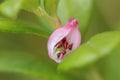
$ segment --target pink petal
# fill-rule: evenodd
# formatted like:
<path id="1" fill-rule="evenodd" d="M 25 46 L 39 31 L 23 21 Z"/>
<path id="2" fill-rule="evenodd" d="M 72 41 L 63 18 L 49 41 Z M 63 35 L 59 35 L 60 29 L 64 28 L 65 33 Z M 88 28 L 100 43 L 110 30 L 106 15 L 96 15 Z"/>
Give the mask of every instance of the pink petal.
<path id="1" fill-rule="evenodd" d="M 79 48 L 79 46 L 81 42 L 81 35 L 78 29 L 76 28 L 73 30 L 72 30 L 68 37 L 69 43 L 74 44 L 73 47 L 72 51 L 73 50 L 75 50 L 78 46 Z"/>
<path id="2" fill-rule="evenodd" d="M 61 27 L 63 28 L 60 28 L 53 32 L 48 41 L 48 47 L 49 55 L 52 59 L 53 56 L 54 50 L 55 45 L 66 36 L 69 34 L 72 29 L 66 29 L 66 27 Z"/>

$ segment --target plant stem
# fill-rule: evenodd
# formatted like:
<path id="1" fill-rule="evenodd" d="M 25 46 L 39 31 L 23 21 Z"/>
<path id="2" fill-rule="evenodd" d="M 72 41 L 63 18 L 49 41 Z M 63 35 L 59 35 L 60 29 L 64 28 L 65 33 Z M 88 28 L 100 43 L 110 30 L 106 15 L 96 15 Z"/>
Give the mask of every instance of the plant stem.
<path id="1" fill-rule="evenodd" d="M 35 14 L 45 19 L 53 28 L 53 29 L 57 29 L 60 25 L 61 27 L 61 23 L 59 18 L 57 17 L 59 16 L 53 17 L 49 16 L 41 7 L 38 7 L 36 11 L 34 11 Z"/>

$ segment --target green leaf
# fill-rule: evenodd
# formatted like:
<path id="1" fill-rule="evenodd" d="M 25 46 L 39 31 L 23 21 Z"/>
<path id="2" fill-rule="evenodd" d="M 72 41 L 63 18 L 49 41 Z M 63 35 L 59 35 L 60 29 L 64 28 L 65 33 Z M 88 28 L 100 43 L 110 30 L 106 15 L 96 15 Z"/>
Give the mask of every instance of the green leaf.
<path id="1" fill-rule="evenodd" d="M 34 56 L 26 52 L 22 51 L 11 51 L 13 50 L 7 51 L 9 50 L 5 51 L 7 50 L 3 51 L 5 50 L 0 50 L 0 71 L 3 72 L 14 72 L 23 74 L 28 75 L 34 77 L 36 77 L 40 79 L 49 80 L 66 80 L 66 78 L 64 76 L 60 75 L 56 72 L 54 68 L 56 67 L 49 65 L 51 64 L 47 64 L 47 62 L 42 62 Z"/>
<path id="2" fill-rule="evenodd" d="M 0 12 L 8 17 L 15 18 L 17 15 L 20 9 L 22 4 L 22 0 L 5 0 L 0 6 Z"/>
<path id="3" fill-rule="evenodd" d="M 60 0 L 58 8 L 58 14 L 61 19 L 62 23 L 65 24 L 68 20 L 69 18 L 73 18 L 73 17 L 77 19 L 78 21 L 79 19 L 80 30 L 83 36 L 84 34 L 85 36 L 86 31 L 88 26 L 87 26 L 90 20 L 90 17 L 92 12 L 93 4 L 92 5 L 93 1 L 94 0 L 68 0 L 70 1 L 66 0 Z"/>
<path id="4" fill-rule="evenodd" d="M 51 16 L 56 17 L 57 15 L 57 8 L 59 0 L 44 0 L 44 7 L 47 13 Z"/>
<path id="5" fill-rule="evenodd" d="M 120 41 L 120 32 L 118 31 L 115 31 L 111 32 L 105 32 L 97 35 L 93 37 L 86 43 L 85 43 L 80 47 L 76 50 L 74 51 L 63 59 L 63 61 L 59 64 L 58 69 L 60 70 L 64 70 L 66 71 L 70 69 L 76 68 L 80 68 L 87 65 L 92 63 L 108 54 L 117 46 Z"/>
<path id="6" fill-rule="evenodd" d="M 33 12 L 36 10 L 37 10 L 37 9 L 40 5 L 41 0 L 24 0 L 23 6 L 23 10 L 24 9 L 28 11 Z"/>
<path id="7" fill-rule="evenodd" d="M 0 18 L 0 31 L 7 32 L 15 32 L 28 33 L 32 33 L 38 35 L 45 36 L 43 37 L 48 37 L 50 35 L 51 31 L 52 30 L 48 30 L 31 22 L 27 22 L 23 20 L 13 20 L 5 18 Z"/>
<path id="8" fill-rule="evenodd" d="M 120 74 L 119 76 L 120 72 L 120 63 L 119 65 L 120 57 L 120 43 L 115 49 L 115 50 L 111 52 L 111 54 L 104 59 L 103 65 L 101 65 L 103 69 L 101 69 L 101 72 L 104 72 L 102 73 L 104 80 L 120 80 Z"/>

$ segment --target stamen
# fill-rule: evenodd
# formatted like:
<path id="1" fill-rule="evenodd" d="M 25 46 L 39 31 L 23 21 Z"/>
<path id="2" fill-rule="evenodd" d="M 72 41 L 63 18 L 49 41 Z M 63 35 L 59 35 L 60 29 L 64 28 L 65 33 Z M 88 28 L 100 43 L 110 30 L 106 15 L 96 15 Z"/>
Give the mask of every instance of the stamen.
<path id="1" fill-rule="evenodd" d="M 69 50 L 72 50 L 73 44 L 70 44 L 68 47 Z"/>
<path id="2" fill-rule="evenodd" d="M 60 53 L 61 54 L 65 55 L 67 53 L 65 52 L 67 51 L 64 50 L 60 51 Z"/>
<path id="3" fill-rule="evenodd" d="M 57 58 L 60 58 L 66 54 L 66 51 L 65 50 L 61 50 L 58 54 L 57 52 Z"/>
<path id="4" fill-rule="evenodd" d="M 58 48 L 62 47 L 63 43 L 62 41 L 61 41 L 57 43 L 56 46 Z"/>
<path id="5" fill-rule="evenodd" d="M 66 38 L 63 38 L 62 40 L 63 44 L 66 40 Z"/>
<path id="6" fill-rule="evenodd" d="M 56 47 L 56 51 L 58 51 L 56 54 L 57 58 L 61 60 L 64 56 L 66 54 L 66 50 L 68 46 L 68 41 L 67 43 L 66 38 L 64 38 L 59 42 L 57 43 L 55 47 Z"/>
<path id="7" fill-rule="evenodd" d="M 63 44 L 63 46 L 66 50 L 67 49 L 68 43 L 66 40 Z"/>

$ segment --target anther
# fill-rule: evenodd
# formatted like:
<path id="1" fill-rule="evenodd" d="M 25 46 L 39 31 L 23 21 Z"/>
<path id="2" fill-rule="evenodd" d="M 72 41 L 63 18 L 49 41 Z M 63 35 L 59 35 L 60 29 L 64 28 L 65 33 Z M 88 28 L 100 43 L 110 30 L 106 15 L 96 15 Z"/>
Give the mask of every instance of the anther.
<path id="1" fill-rule="evenodd" d="M 66 50 L 67 49 L 68 43 L 66 40 L 63 44 L 63 46 Z"/>
<path id="2" fill-rule="evenodd" d="M 68 47 L 69 50 L 72 50 L 73 44 L 70 44 Z"/>
<path id="3" fill-rule="evenodd" d="M 63 43 L 66 42 L 66 38 L 63 38 L 62 41 Z"/>
<path id="4" fill-rule="evenodd" d="M 67 51 L 64 50 L 60 51 L 60 53 L 61 54 L 65 55 L 67 53 L 65 52 Z"/>
<path id="5" fill-rule="evenodd" d="M 62 41 L 61 41 L 57 43 L 56 46 L 58 48 L 62 47 L 63 43 Z"/>

